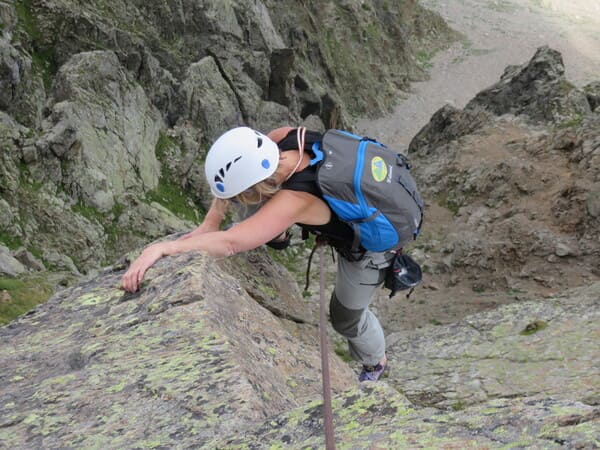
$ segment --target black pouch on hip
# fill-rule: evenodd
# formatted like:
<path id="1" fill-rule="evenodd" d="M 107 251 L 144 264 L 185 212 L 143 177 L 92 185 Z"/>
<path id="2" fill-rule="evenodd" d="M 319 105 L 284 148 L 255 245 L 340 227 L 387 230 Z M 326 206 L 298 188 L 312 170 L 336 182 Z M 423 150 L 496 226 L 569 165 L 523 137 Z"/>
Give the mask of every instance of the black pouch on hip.
<path id="1" fill-rule="evenodd" d="M 266 243 L 267 246 L 276 250 L 283 250 L 289 247 L 291 242 L 291 233 L 288 231 L 286 231 L 284 239 L 274 239 Z"/>
<path id="2" fill-rule="evenodd" d="M 414 289 L 422 280 L 422 270 L 418 263 L 409 256 L 400 252 L 398 252 L 387 270 L 384 287 L 391 290 L 389 297 L 393 297 L 397 291 L 410 289 L 410 291 L 407 295 L 407 299 Z"/>

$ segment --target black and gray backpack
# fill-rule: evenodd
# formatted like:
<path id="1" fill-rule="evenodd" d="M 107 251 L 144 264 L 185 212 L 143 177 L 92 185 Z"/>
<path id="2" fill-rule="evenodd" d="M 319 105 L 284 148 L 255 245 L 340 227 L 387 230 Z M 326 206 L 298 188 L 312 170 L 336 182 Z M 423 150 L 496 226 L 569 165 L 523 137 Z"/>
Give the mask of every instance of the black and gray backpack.
<path id="1" fill-rule="evenodd" d="M 414 180 L 410 173 L 410 165 L 406 157 L 393 151 L 375 140 L 339 130 L 327 130 L 320 142 L 315 142 L 311 148 L 315 156 L 311 161 L 311 165 L 317 165 L 317 183 L 321 190 L 325 200 L 341 220 L 352 226 L 355 234 L 355 249 L 360 245 L 367 250 L 378 252 L 401 248 L 417 237 L 422 224 L 424 204 L 419 194 Z"/>

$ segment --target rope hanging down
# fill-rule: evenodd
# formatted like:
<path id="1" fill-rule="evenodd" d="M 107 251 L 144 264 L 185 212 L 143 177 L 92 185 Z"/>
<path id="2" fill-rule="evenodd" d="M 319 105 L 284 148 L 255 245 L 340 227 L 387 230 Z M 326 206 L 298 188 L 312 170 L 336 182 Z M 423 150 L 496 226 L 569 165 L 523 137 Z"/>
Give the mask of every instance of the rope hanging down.
<path id="1" fill-rule="evenodd" d="M 320 275 L 320 316 L 319 327 L 323 391 L 323 413 L 324 417 L 326 450 L 335 450 L 332 405 L 328 355 L 327 334 L 326 306 L 325 293 L 325 279 L 324 256 L 324 245 L 319 245 Z"/>

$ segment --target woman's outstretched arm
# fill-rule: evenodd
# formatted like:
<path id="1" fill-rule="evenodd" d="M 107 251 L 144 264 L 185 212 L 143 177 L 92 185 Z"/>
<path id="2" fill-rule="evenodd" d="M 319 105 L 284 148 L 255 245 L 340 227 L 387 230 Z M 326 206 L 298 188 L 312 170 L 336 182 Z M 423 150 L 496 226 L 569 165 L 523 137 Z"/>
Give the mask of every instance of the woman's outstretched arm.
<path id="1" fill-rule="evenodd" d="M 309 194 L 283 190 L 279 192 L 253 215 L 235 226 L 225 231 L 215 231 L 199 233 L 187 238 L 153 244 L 146 248 L 142 253 L 131 265 L 123 277 L 122 285 L 125 290 L 132 292 L 137 290 L 147 269 L 163 256 L 172 255 L 197 250 L 204 251 L 211 255 L 218 256 L 229 256 L 256 248 L 282 234 L 293 224 L 299 222 L 306 222 L 307 216 L 314 207 L 315 202 L 322 202 Z M 329 219 L 324 217 L 324 221 Z"/>

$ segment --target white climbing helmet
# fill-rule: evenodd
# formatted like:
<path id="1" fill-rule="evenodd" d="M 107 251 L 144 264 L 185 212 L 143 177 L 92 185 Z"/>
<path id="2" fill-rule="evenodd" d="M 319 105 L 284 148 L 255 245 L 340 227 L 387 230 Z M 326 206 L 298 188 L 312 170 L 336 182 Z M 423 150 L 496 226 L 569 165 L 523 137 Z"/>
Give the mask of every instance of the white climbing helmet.
<path id="1" fill-rule="evenodd" d="M 255 184 L 266 179 L 274 173 L 277 168 L 279 160 L 279 149 L 276 143 L 264 134 L 247 127 L 239 127 L 227 131 L 216 140 L 208 151 L 205 162 L 205 172 L 206 178 L 212 192 L 217 198 L 226 199 L 234 197 Z"/>

